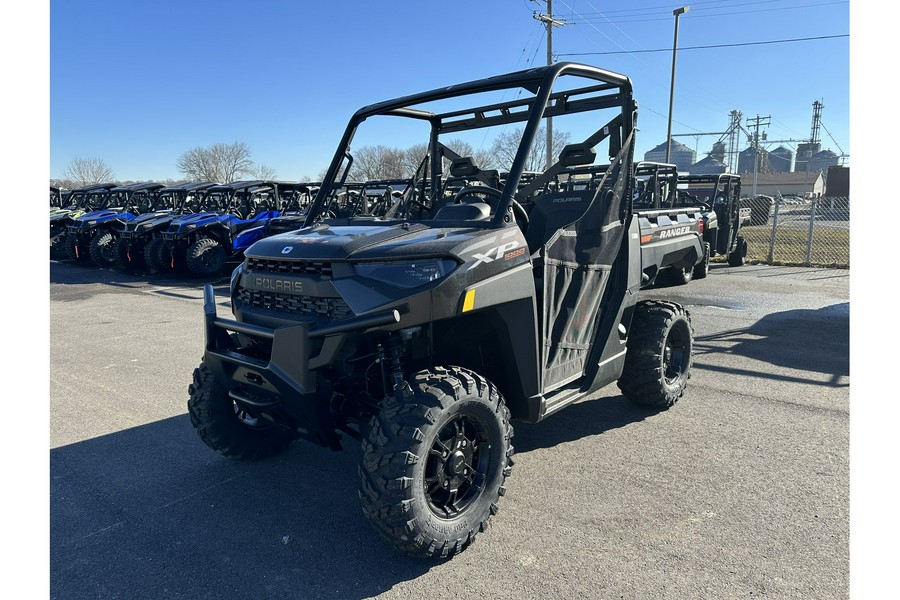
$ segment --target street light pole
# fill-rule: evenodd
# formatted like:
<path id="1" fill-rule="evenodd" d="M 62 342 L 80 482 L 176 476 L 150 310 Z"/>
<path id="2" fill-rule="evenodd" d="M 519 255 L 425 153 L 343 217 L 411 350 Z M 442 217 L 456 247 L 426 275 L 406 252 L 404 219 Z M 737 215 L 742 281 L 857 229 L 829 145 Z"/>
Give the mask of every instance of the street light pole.
<path id="1" fill-rule="evenodd" d="M 673 47 L 670 92 L 667 137 L 665 162 L 670 163 L 672 132 L 672 120 L 674 93 L 676 58 L 678 39 L 679 16 L 689 11 L 689 6 L 683 6 L 672 11 L 675 18 L 674 38 Z"/>

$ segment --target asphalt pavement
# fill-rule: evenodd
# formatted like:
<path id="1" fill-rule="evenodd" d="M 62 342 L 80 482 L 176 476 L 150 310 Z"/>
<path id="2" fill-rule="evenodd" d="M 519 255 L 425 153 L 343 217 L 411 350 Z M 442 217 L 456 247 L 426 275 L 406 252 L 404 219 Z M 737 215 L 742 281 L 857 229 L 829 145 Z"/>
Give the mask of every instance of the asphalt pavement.
<path id="1" fill-rule="evenodd" d="M 785 267 L 713 265 L 707 279 L 645 293 L 682 302 L 690 311 L 696 335 L 693 375 L 684 398 L 666 412 L 633 407 L 613 386 L 536 424 L 515 423 L 516 463 L 498 514 L 470 548 L 450 561 L 428 562 L 400 556 L 381 540 L 365 519 L 356 498 L 358 449 L 351 441 L 341 453 L 298 442 L 284 455 L 252 464 L 236 463 L 209 450 L 194 432 L 186 413 L 187 387 L 202 354 L 202 281 L 139 277 L 79 265 L 50 263 L 50 598 L 171 599 L 541 598 L 723 599 L 757 597 L 829 600 L 849 597 L 849 271 Z M 213 281 L 227 313 L 227 277 Z"/>

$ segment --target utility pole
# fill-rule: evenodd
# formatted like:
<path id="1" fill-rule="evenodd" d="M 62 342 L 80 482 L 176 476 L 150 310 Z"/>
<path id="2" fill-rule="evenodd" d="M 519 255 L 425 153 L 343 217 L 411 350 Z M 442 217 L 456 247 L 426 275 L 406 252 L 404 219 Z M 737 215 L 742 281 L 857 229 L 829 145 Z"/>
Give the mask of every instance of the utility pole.
<path id="1" fill-rule="evenodd" d="M 759 161 L 759 141 L 760 137 L 759 130 L 761 126 L 770 126 L 770 116 L 762 117 L 758 115 L 754 118 L 747 118 L 747 126 L 751 127 L 751 121 L 754 128 L 753 142 L 754 156 L 754 165 L 751 198 L 755 198 L 757 194 L 757 181 Z"/>
<path id="2" fill-rule="evenodd" d="M 533 13 L 533 18 L 545 24 L 546 28 L 546 36 L 547 66 L 553 65 L 552 44 L 552 33 L 553 27 L 565 25 L 564 21 L 553 19 L 552 0 L 546 0 L 547 8 L 547 14 Z M 552 121 L 552 117 L 546 118 L 546 166 L 547 170 L 553 163 L 553 155 L 552 142 L 553 136 Z"/>

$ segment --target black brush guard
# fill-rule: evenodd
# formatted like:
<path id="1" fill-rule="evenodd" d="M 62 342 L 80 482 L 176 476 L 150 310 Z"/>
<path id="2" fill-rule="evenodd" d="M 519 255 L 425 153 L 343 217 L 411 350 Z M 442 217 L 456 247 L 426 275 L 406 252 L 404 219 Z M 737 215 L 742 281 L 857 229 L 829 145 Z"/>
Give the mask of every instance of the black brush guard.
<path id="1" fill-rule="evenodd" d="M 214 289 L 208 283 L 204 287 L 205 342 L 204 363 L 228 391 L 229 396 L 239 404 L 251 408 L 267 420 L 284 425 L 286 420 L 279 406 L 288 407 L 290 427 L 300 436 L 321 445 L 338 449 L 340 439 L 328 412 L 331 389 L 317 384 L 316 369 L 331 364 L 349 335 L 371 328 L 400 323 L 399 312 L 395 310 L 345 319 L 329 325 L 317 327 L 310 321 L 274 329 L 217 317 Z M 254 340 L 272 343 L 268 360 L 242 353 L 231 333 L 241 334 Z M 323 341 L 317 354 L 310 357 L 314 339 Z M 272 412 L 281 414 L 282 418 L 274 418 Z"/>

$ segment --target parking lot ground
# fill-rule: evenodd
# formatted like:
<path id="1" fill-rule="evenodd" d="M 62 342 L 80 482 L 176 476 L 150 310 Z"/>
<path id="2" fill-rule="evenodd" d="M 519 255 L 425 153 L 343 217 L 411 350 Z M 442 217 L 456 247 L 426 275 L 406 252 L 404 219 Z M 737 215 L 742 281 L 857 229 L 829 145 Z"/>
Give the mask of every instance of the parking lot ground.
<path id="1" fill-rule="evenodd" d="M 682 302 L 692 315 L 696 338 L 693 377 L 682 401 L 659 413 L 630 405 L 613 386 L 536 424 L 515 423 L 516 464 L 498 514 L 472 547 L 448 562 L 424 562 L 397 555 L 367 524 L 356 499 L 356 463 L 362 452 L 351 442 L 337 454 L 299 441 L 286 454 L 254 464 L 236 463 L 209 450 L 196 435 L 186 414 L 187 386 L 202 354 L 202 282 L 149 279 L 61 263 L 50 263 L 50 594 L 52 598 L 250 598 L 651 598 L 848 598 L 849 552 L 849 271 L 782 267 L 713 265 L 707 279 L 645 293 Z M 213 282 L 227 312 L 227 277 Z"/>

